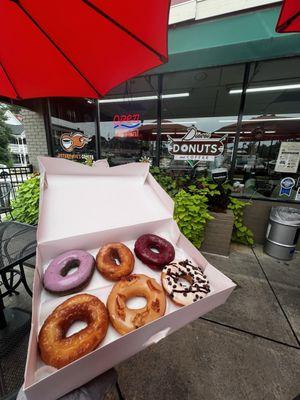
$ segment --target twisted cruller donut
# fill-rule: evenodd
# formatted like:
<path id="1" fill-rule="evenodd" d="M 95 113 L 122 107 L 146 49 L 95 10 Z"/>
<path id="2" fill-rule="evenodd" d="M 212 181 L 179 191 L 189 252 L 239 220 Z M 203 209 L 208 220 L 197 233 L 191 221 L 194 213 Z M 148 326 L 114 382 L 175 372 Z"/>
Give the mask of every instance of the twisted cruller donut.
<path id="1" fill-rule="evenodd" d="M 102 275 L 106 278 L 110 280 L 116 281 L 120 279 L 125 276 L 129 275 L 133 271 L 135 261 L 132 253 L 128 247 L 121 243 L 111 243 L 102 247 L 99 251 L 96 258 L 96 264 L 97 268 Z M 118 265 L 116 261 L 117 260 L 121 263 Z"/>
<path id="2" fill-rule="evenodd" d="M 109 321 L 108 314 L 105 306 L 97 297 L 87 294 L 80 294 L 72 297 L 62 303 L 48 316 L 41 329 L 39 335 L 39 347 L 42 360 L 47 364 L 56 368 L 60 368 L 87 354 L 96 348 L 104 338 L 107 332 Z M 65 336 L 70 326 L 76 321 L 82 321 L 87 323 L 87 327 L 68 337 Z"/>
<path id="3" fill-rule="evenodd" d="M 168 264 L 174 259 L 175 255 L 175 251 L 173 245 L 165 239 L 153 234 L 146 234 L 139 237 L 135 243 L 134 251 L 137 257 L 145 264 L 151 268 L 157 270 L 161 270 L 164 266 Z M 153 249 L 158 250 L 154 253 Z"/>
<path id="4" fill-rule="evenodd" d="M 186 261 L 173 262 L 168 265 L 162 270 L 161 279 L 164 288 L 174 302 L 180 305 L 188 305 L 207 296 L 210 291 L 210 287 L 209 282 L 203 273 L 200 268 L 194 266 L 189 260 L 184 260 Z M 179 281 L 181 277 L 186 283 Z"/>
<path id="5" fill-rule="evenodd" d="M 166 307 L 166 297 L 162 287 L 153 279 L 145 275 L 139 274 L 133 274 L 121 279 L 117 284 L 116 282 L 108 298 L 107 306 L 111 322 L 115 329 L 121 334 L 126 334 L 164 315 Z M 126 301 L 133 297 L 146 297 L 147 303 L 145 307 L 138 309 L 131 309 L 126 306 Z"/>

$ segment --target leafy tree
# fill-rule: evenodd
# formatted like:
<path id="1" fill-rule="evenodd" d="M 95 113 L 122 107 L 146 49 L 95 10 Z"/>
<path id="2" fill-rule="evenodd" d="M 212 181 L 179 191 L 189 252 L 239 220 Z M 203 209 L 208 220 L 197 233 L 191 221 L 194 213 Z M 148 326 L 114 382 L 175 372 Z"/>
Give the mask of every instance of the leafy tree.
<path id="1" fill-rule="evenodd" d="M 1 106 L 0 109 L 0 164 L 4 164 L 8 166 L 11 166 L 12 162 L 10 152 L 8 146 L 12 138 L 12 134 L 11 130 L 5 122 L 7 118 L 6 119 L 5 114 L 6 108 Z"/>
<path id="2" fill-rule="evenodd" d="M 5 108 L 5 110 L 9 110 L 10 111 L 14 114 L 20 114 L 22 108 L 20 106 L 13 104 L 2 104 L 3 108 Z"/>

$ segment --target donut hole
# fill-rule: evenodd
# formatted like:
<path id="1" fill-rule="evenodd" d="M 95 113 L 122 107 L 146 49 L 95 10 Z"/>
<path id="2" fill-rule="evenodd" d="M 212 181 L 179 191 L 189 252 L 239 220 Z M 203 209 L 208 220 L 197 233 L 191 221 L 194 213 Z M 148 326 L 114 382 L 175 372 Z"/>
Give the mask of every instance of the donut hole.
<path id="1" fill-rule="evenodd" d="M 78 269 L 80 265 L 80 261 L 78 259 L 74 259 L 67 262 L 65 266 L 61 269 L 60 273 L 62 277 L 64 277 L 68 275 L 70 275 L 76 272 Z"/>
<path id="2" fill-rule="evenodd" d="M 112 249 L 110 253 L 110 257 L 113 262 L 118 266 L 122 265 L 121 264 L 121 259 L 117 250 L 113 249 Z"/>
<path id="3" fill-rule="evenodd" d="M 137 296 L 130 298 L 126 300 L 126 304 L 127 308 L 132 309 L 138 309 L 143 308 L 147 305 L 147 301 L 145 297 L 140 296 Z"/>
<path id="4" fill-rule="evenodd" d="M 179 286 L 181 283 L 182 287 L 189 288 L 192 284 L 193 283 L 191 277 L 187 275 L 182 275 L 184 276 L 179 277 L 178 282 Z"/>
<path id="5" fill-rule="evenodd" d="M 60 326 L 63 338 L 66 338 L 71 336 L 86 328 L 92 321 L 92 318 L 90 314 L 83 311 L 79 309 L 80 310 L 76 309 L 73 308 L 70 313 L 68 317 L 65 318 L 60 321 Z"/>
<path id="6" fill-rule="evenodd" d="M 156 247 L 152 245 L 151 244 L 150 249 L 153 253 L 158 254 L 160 253 L 160 250 Z"/>
<path id="7" fill-rule="evenodd" d="M 66 339 L 67 338 L 79 332 L 84 329 L 88 326 L 88 323 L 84 321 L 78 320 L 79 321 L 74 321 L 67 330 L 65 334 Z"/>

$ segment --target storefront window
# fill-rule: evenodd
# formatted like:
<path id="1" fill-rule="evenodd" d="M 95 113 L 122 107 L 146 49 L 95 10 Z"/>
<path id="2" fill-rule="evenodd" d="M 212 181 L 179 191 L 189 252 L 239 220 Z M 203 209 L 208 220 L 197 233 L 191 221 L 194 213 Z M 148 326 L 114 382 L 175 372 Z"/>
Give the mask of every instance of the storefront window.
<path id="1" fill-rule="evenodd" d="M 95 103 L 90 100 L 82 99 L 54 99 L 50 101 L 51 123 L 51 137 L 54 156 L 82 162 L 92 161 L 97 159 L 96 142 L 96 112 L 95 114 L 96 107 Z"/>
<path id="2" fill-rule="evenodd" d="M 159 164 L 161 168 L 189 171 L 193 166 L 198 172 L 208 175 L 213 168 L 224 167 L 229 170 L 233 168 L 233 180 L 235 195 L 254 198 L 270 198 L 280 200 L 300 201 L 299 160 L 300 156 L 300 58 L 274 60 L 252 63 L 250 67 L 250 73 L 239 137 L 237 141 L 237 122 L 245 68 L 245 64 L 165 74 L 160 76 L 152 75 L 135 78 L 112 90 L 109 95 L 99 101 L 100 121 L 100 135 L 96 136 L 96 103 L 87 99 L 51 99 L 52 148 L 55 156 L 82 161 L 95 159 L 100 156 L 108 159 L 111 165 L 116 165 L 136 161 L 149 161 L 153 164 Z M 237 145 L 236 163 L 232 166 L 233 149 L 236 139 Z M 161 94 L 161 107 L 159 107 L 159 94 Z M 163 83 L 159 93 L 159 82 Z M 179 147 L 183 152 L 175 153 Z M 201 143 L 200 148 L 194 145 Z"/>
<path id="3" fill-rule="evenodd" d="M 99 102 L 100 112 L 101 157 L 108 159 L 111 165 L 114 165 L 137 161 L 148 160 L 152 163 L 155 163 L 156 151 L 157 104 L 157 98 L 158 92 L 156 76 L 149 76 L 145 77 L 139 77 L 129 81 L 110 92 L 109 96 Z"/>
<path id="4" fill-rule="evenodd" d="M 284 200 L 300 200 L 298 191 L 299 187 L 300 129 L 300 58 L 286 59 L 254 63 L 251 66 L 249 83 L 246 98 L 245 108 L 243 117 L 234 178 L 234 185 L 236 194 L 254 198 L 268 198 Z M 240 86 L 231 86 L 231 97 L 238 95 Z M 236 125 L 233 121 L 232 130 L 236 129 Z"/>
<path id="5" fill-rule="evenodd" d="M 160 162 L 161 168 L 178 169 L 189 169 L 197 164 L 197 169 L 207 173 L 214 168 L 223 167 L 230 169 L 235 133 L 234 129 L 224 133 L 224 120 L 229 119 L 236 123 L 241 95 L 229 96 L 228 87 L 235 85 L 241 86 L 244 72 L 244 65 L 238 65 L 167 74 L 163 76 L 162 123 L 162 152 Z M 218 156 L 203 146 L 203 156 L 188 155 L 186 160 L 182 160 L 177 156 L 170 154 L 170 141 L 180 145 L 182 140 L 191 144 L 195 135 L 206 143 L 222 141 L 222 148 Z M 167 98 L 172 94 L 179 96 Z"/>

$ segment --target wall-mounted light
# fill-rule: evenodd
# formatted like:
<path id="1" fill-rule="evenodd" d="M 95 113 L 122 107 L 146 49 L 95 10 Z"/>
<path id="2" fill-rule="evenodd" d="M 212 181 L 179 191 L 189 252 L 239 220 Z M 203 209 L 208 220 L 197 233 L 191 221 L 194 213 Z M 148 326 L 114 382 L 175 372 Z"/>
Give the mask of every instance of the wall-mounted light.
<path id="1" fill-rule="evenodd" d="M 165 125 L 183 124 L 195 124 L 198 122 L 194 121 L 173 121 L 175 122 L 169 121 L 171 122 L 163 122 L 160 124 Z"/>
<path id="2" fill-rule="evenodd" d="M 255 122 L 259 123 L 262 122 L 266 122 L 273 121 L 271 122 L 283 121 L 287 121 L 300 120 L 300 117 L 287 117 L 285 118 L 268 118 L 250 119 L 243 119 L 242 122 Z M 220 123 L 237 123 L 237 120 L 219 120 Z"/>
<path id="3" fill-rule="evenodd" d="M 236 134 L 236 131 L 217 131 L 215 132 L 212 133 L 219 134 Z M 274 130 L 266 130 L 264 133 L 270 134 L 275 133 L 277 132 Z M 244 134 L 250 134 L 254 132 L 252 131 L 242 131 L 239 133 Z"/>
<path id="4" fill-rule="evenodd" d="M 157 95 L 150 95 L 150 96 L 130 97 L 119 98 L 105 99 L 99 100 L 99 103 L 103 104 L 104 103 L 111 103 L 132 102 L 153 100 L 159 99 Z M 178 98 L 189 97 L 190 93 L 189 92 L 185 92 L 183 93 L 165 94 L 160 97 L 163 99 Z"/>
<path id="5" fill-rule="evenodd" d="M 260 87 L 255 87 L 246 89 L 246 93 L 250 93 L 265 92 L 272 91 L 291 90 L 300 89 L 300 84 L 291 84 L 287 85 L 270 86 Z M 229 92 L 229 94 L 238 94 L 242 93 L 242 89 L 230 89 Z"/>
<path id="6" fill-rule="evenodd" d="M 183 92 L 185 93 L 165 94 L 161 96 L 163 100 L 164 99 L 176 98 L 189 97 L 190 95 L 190 93 L 188 92 Z"/>

